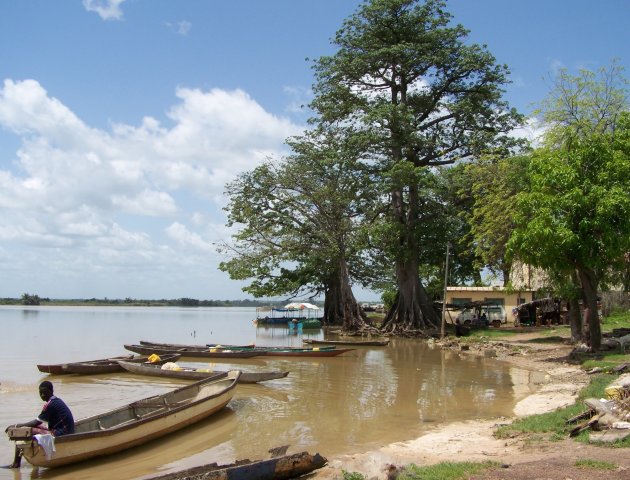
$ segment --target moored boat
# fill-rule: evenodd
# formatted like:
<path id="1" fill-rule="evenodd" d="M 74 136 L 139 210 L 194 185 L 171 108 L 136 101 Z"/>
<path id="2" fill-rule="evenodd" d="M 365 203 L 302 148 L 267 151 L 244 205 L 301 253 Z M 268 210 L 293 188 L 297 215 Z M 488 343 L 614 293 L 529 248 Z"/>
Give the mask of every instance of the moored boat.
<path id="1" fill-rule="evenodd" d="M 304 339 L 303 343 L 311 345 L 337 345 L 360 346 L 385 346 L 389 344 L 389 339 L 381 340 L 324 340 Z"/>
<path id="2" fill-rule="evenodd" d="M 55 467 L 75 463 L 96 457 L 115 453 L 142 444 L 183 428 L 208 417 L 226 406 L 233 396 L 240 372 L 235 370 L 172 390 L 167 393 L 146 398 L 104 413 L 85 418 L 75 422 L 75 433 L 56 437 L 54 441 L 54 452 L 48 457 L 40 444 L 34 439 L 16 440 L 16 445 L 28 462 L 36 466 L 45 467 Z"/>
<path id="3" fill-rule="evenodd" d="M 355 350 L 350 348 L 343 349 L 331 348 L 330 349 L 313 347 L 314 348 L 284 350 L 280 349 L 267 351 L 266 356 L 278 356 L 301 357 L 328 357 L 337 356 L 350 351 Z"/>
<path id="4" fill-rule="evenodd" d="M 249 480 L 274 480 L 296 478 L 301 477 L 326 465 L 327 459 L 316 452 L 313 456 L 307 452 L 294 453 L 296 454 L 276 456 L 270 459 L 253 461 L 247 460 L 241 460 L 229 465 L 217 465 L 216 463 L 188 468 L 188 469 L 148 478 L 147 480 L 224 480 L 228 479 Z"/>
<path id="5" fill-rule="evenodd" d="M 123 348 L 140 354 L 149 355 L 154 353 L 160 356 L 172 354 L 179 354 L 184 357 L 203 358 L 249 358 L 265 354 L 266 353 L 254 350 L 228 350 L 209 347 L 163 347 L 148 345 L 135 345 L 125 344 Z"/>
<path id="6" fill-rule="evenodd" d="M 176 369 L 163 369 L 162 366 L 119 361 L 121 367 L 130 372 L 136 374 L 172 378 L 196 380 L 223 373 L 225 372 L 199 368 L 182 367 L 178 365 Z M 256 383 L 276 379 L 285 378 L 289 373 L 289 371 L 263 371 L 259 372 L 241 372 L 238 383 Z"/>
<path id="7" fill-rule="evenodd" d="M 149 355 L 133 355 L 119 356 L 102 359 L 92 360 L 77 362 L 71 362 L 59 364 L 38 364 L 37 367 L 40 372 L 58 375 L 63 374 L 88 374 L 111 373 L 120 372 L 124 370 L 118 363 L 118 360 L 122 360 L 136 363 L 149 362 L 157 365 L 161 365 L 165 363 L 177 361 L 182 356 L 179 354 L 172 354 L 160 358 L 152 362 L 149 359 Z"/>
<path id="8" fill-rule="evenodd" d="M 311 350 L 315 347 L 298 347 L 276 346 L 257 346 L 252 344 L 248 345 L 207 344 L 205 345 L 193 345 L 173 344 L 153 342 L 140 340 L 140 345 L 144 346 L 157 348 L 180 349 L 205 350 L 211 349 L 233 351 L 237 350 L 244 351 L 257 351 L 265 355 L 267 352 L 280 350 L 285 351 L 307 351 Z M 329 350 L 337 348 L 333 345 L 329 346 L 316 347 L 321 350 Z"/>

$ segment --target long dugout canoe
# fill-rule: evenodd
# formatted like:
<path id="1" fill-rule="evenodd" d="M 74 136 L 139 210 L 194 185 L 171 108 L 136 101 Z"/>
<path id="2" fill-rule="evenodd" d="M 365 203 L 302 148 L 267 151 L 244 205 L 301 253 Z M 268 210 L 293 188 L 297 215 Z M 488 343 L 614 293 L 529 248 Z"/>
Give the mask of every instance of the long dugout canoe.
<path id="1" fill-rule="evenodd" d="M 279 356 L 302 357 L 330 357 L 340 355 L 353 349 L 338 349 L 334 346 L 318 347 L 306 347 L 302 348 L 290 347 L 259 347 L 244 349 L 238 349 L 232 350 L 217 346 L 178 345 L 174 344 L 168 347 L 144 341 L 142 345 L 125 345 L 126 349 L 140 353 L 151 351 L 158 354 L 165 353 L 180 353 L 186 357 L 208 357 L 215 358 L 219 357 L 246 358 L 256 356 Z"/>
<path id="2" fill-rule="evenodd" d="M 151 346 L 157 348 L 179 349 L 198 350 L 202 351 L 210 349 L 225 350 L 240 350 L 265 352 L 277 350 L 288 351 L 303 351 L 312 349 L 315 347 L 298 347 L 276 346 L 256 346 L 252 344 L 248 345 L 234 345 L 213 343 L 209 343 L 205 345 L 197 345 L 175 344 L 153 342 L 142 340 L 138 343 L 143 346 Z M 337 348 L 333 345 L 318 347 L 321 350 L 328 350 Z"/>
<path id="3" fill-rule="evenodd" d="M 112 410 L 76 421 L 74 433 L 56 437 L 54 443 L 55 451 L 49 456 L 35 438 L 24 439 L 13 435 L 13 429 L 9 428 L 7 432 L 27 461 L 36 467 L 56 467 L 84 461 L 92 458 L 111 454 L 146 443 L 204 419 L 225 407 L 234 395 L 240 371 L 235 370 L 172 390 L 163 394 L 142 399 Z"/>
<path id="4" fill-rule="evenodd" d="M 146 364 L 142 364 L 123 361 L 119 361 L 121 367 L 130 372 L 136 374 L 169 378 L 196 380 L 202 379 L 225 372 L 182 367 L 176 370 L 168 369 L 162 369 L 162 366 Z M 270 380 L 283 378 L 289 375 L 289 371 L 265 371 L 261 372 L 242 372 L 237 383 L 256 383 Z"/>
<path id="5" fill-rule="evenodd" d="M 94 360 L 89 360 L 77 362 L 71 362 L 59 364 L 38 364 L 37 367 L 40 372 L 57 375 L 66 374 L 91 374 L 112 373 L 124 371 L 124 369 L 118 364 L 118 360 L 122 360 L 136 363 L 149 362 L 149 355 L 143 355 L 138 356 L 130 355 L 126 355 Z M 152 362 L 157 365 L 161 365 L 168 362 L 175 362 L 182 356 L 179 354 L 171 354 Z"/>
<path id="6" fill-rule="evenodd" d="M 303 343 L 310 345 L 333 345 L 356 346 L 387 346 L 389 343 L 389 339 L 381 340 L 354 340 L 356 341 L 348 340 L 324 340 L 304 339 Z"/>
<path id="7" fill-rule="evenodd" d="M 175 354 L 179 354 L 184 357 L 205 358 L 249 358 L 266 354 L 263 352 L 256 351 L 234 350 L 236 351 L 215 349 L 207 347 L 203 350 L 199 349 L 183 348 L 173 348 L 139 345 L 133 345 L 125 344 L 123 348 L 141 354 L 149 355 L 154 353 L 160 356 Z"/>

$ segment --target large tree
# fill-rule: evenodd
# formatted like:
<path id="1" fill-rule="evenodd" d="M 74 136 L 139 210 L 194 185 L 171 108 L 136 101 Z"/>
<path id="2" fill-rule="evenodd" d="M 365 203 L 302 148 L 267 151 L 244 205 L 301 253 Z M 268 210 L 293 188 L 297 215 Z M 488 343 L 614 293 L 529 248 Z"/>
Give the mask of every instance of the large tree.
<path id="1" fill-rule="evenodd" d="M 366 328 L 365 317 L 352 292 L 352 279 L 360 275 L 363 260 L 358 224 L 365 209 L 365 201 L 375 196 L 364 194 L 373 184 L 356 164 L 356 146 L 337 129 L 330 127 L 326 130 L 315 129 L 288 141 L 293 153 L 281 161 L 265 163 L 252 171 L 244 174 L 227 186 L 229 225 L 238 227 L 232 245 L 224 245 L 224 251 L 231 252 L 231 258 L 221 263 L 220 268 L 228 272 L 233 279 L 252 279 L 245 290 L 257 297 L 285 295 L 324 295 L 324 321 L 328 324 L 342 324 L 344 329 L 356 331 Z"/>
<path id="2" fill-rule="evenodd" d="M 470 234 L 467 239 L 468 245 L 475 253 L 481 268 L 487 268 L 495 274 L 500 274 L 506 286 L 509 282 L 512 263 L 506 252 L 506 246 L 514 228 L 515 200 L 517 194 L 529 188 L 528 169 L 530 158 L 526 155 L 504 157 L 486 157 L 477 162 L 466 165 L 464 175 L 468 179 L 470 190 L 459 192 L 464 196 L 472 199 L 472 209 L 462 212 L 470 225 Z"/>
<path id="3" fill-rule="evenodd" d="M 387 216 L 390 250 L 396 252 L 394 263 L 398 295 L 384 322 L 384 329 L 390 331 L 434 328 L 440 321 L 419 276 L 421 252 L 432 247 L 421 242 L 418 232 L 422 227 L 423 192 L 416 180 L 424 178 L 423 170 L 477 155 L 492 149 L 501 135 L 514 127 L 519 117 L 502 100 L 502 87 L 507 81 L 507 67 L 498 65 L 484 46 L 465 44 L 467 32 L 461 25 L 451 25 L 451 14 L 445 12 L 445 2 L 438 0 L 371 0 L 364 3 L 343 25 L 333 40 L 338 49 L 334 55 L 320 58 L 316 63 L 315 101 L 311 105 L 323 122 L 343 121 L 371 138 L 371 146 L 363 158 L 391 188 L 388 193 Z"/>
<path id="4" fill-rule="evenodd" d="M 626 82 L 621 69 L 614 64 L 610 68 L 601 70 L 598 74 L 584 70 L 577 76 L 572 76 L 565 71 L 560 73 L 555 86 L 543 105 L 542 115 L 549 127 L 544 145 L 534 153 L 530 168 L 530 189 L 518 196 L 519 209 L 518 226 L 508 245 L 511 250 L 523 260 L 536 266 L 565 273 L 568 278 L 574 271 L 588 312 L 588 338 L 593 349 L 599 349 L 601 340 L 597 303 L 598 287 L 614 272 L 623 269 L 624 255 L 630 248 L 630 115 L 628 111 Z"/>

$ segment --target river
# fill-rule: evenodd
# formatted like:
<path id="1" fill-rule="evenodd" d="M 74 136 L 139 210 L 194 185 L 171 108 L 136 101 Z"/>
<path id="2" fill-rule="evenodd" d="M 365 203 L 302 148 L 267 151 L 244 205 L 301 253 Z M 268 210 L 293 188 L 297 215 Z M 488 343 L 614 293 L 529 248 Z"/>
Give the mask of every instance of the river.
<path id="1" fill-rule="evenodd" d="M 393 339 L 387 347 L 362 347 L 333 358 L 297 358 L 261 357 L 240 360 L 203 362 L 189 358 L 179 364 L 218 369 L 239 368 L 246 371 L 289 370 L 289 377 L 254 385 L 239 385 L 234 398 L 223 411 L 200 423 L 176 433 L 122 453 L 58 469 L 34 468 L 24 460 L 19 471 L 0 469 L 0 480 L 31 478 L 70 479 L 139 479 L 188 467 L 216 462 L 222 464 L 245 458 L 254 459 L 268 458 L 268 449 L 289 444 L 289 454 L 305 450 L 325 456 L 365 451 L 388 443 L 412 439 L 439 423 L 511 415 L 516 402 L 536 389 L 533 374 L 491 359 L 481 359 L 434 347 L 420 340 Z M 184 381 L 145 377 L 124 373 L 89 376 L 70 375 L 50 376 L 39 372 L 35 365 L 79 361 L 128 354 L 122 345 L 145 340 L 160 342 L 204 344 L 208 343 L 301 346 L 303 338 L 324 339 L 324 330 L 306 330 L 299 332 L 283 327 L 255 327 L 255 308 L 85 307 L 32 307 L 0 306 L 0 427 L 33 419 L 43 406 L 36 390 L 43 379 L 52 380 L 56 394 L 68 404 L 78 419 L 183 385 Z M 13 444 L 6 438 L 0 442 L 0 464 L 9 464 L 13 457 Z"/>

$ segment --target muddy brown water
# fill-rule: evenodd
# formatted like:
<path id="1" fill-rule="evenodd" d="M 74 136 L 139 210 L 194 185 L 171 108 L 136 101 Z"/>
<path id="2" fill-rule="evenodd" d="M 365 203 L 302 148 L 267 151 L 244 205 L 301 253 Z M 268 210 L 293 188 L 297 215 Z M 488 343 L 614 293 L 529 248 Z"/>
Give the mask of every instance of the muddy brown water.
<path id="1" fill-rule="evenodd" d="M 339 454 L 366 451 L 389 443 L 413 439 L 440 423 L 511 415 L 516 402 L 536 389 L 537 375 L 490 359 L 481 359 L 442 350 L 417 340 L 393 339 L 387 347 L 361 347 L 334 358 L 260 358 L 206 362 L 195 359 L 182 359 L 179 364 L 216 369 L 237 368 L 248 371 L 275 369 L 290 370 L 289 377 L 254 385 L 239 385 L 233 401 L 223 411 L 193 426 L 128 451 L 53 470 L 33 467 L 25 461 L 19 471 L 0 469 L 0 480 L 35 478 L 74 479 L 137 479 L 213 462 L 224 464 L 240 459 L 268 458 L 268 449 L 289 444 L 289 454 L 303 450 L 329 457 Z M 47 378 L 55 383 L 55 393 L 69 405 L 78 419 L 183 385 L 185 381 L 160 379 L 123 373 L 88 376 L 71 375 L 51 376 L 38 372 L 36 364 L 86 360 L 124 354 L 123 344 L 142 340 L 203 344 L 208 342 L 292 346 L 301 346 L 303 338 L 324 339 L 323 330 L 294 331 L 284 327 L 265 328 L 253 326 L 254 308 L 202 308 L 196 309 L 123 307 L 0 307 L 1 336 L 0 341 L 0 426 L 29 420 L 38 414 L 42 405 L 37 393 L 38 383 Z M 13 445 L 6 437 L 0 441 L 0 465 L 12 461 Z"/>

